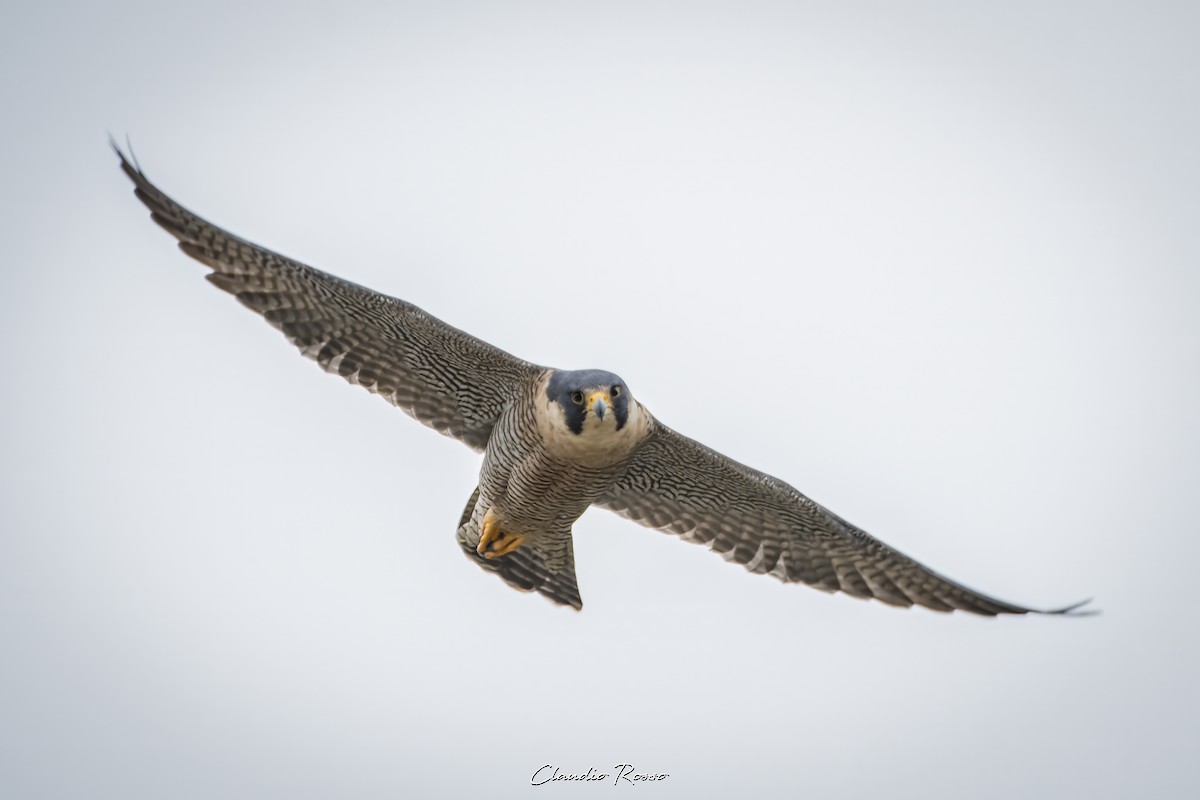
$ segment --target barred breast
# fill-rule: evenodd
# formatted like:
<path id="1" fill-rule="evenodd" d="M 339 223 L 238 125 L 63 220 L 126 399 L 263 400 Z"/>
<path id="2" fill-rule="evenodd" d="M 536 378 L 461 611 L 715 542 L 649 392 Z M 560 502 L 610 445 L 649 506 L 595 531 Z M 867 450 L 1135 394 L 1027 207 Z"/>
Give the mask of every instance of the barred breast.
<path id="1" fill-rule="evenodd" d="M 573 433 L 561 423 L 562 409 L 547 399 L 545 388 L 550 370 L 522 389 L 519 398 L 503 410 L 487 444 L 480 480 L 480 505 L 493 510 L 507 526 L 537 540 L 544 534 L 568 534 L 572 525 L 587 508 L 610 489 L 645 436 L 651 417 L 639 408 L 632 411 L 627 425 L 617 431 L 611 415 L 606 426 L 590 425 L 580 433 Z"/>

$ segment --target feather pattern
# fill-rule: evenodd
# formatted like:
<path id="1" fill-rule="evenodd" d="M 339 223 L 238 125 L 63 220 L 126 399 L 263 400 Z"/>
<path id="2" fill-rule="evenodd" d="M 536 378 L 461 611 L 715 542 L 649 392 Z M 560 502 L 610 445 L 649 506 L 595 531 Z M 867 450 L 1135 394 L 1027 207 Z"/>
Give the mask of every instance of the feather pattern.
<path id="1" fill-rule="evenodd" d="M 116 147 L 122 168 L 135 184 L 135 194 L 150 209 L 152 219 L 176 238 L 182 251 L 213 269 L 207 280 L 235 297 L 285 335 L 303 353 L 326 369 L 383 397 L 423 423 L 482 452 L 503 404 L 510 402 L 521 385 L 543 370 L 441 321 L 413 305 L 330 275 L 235 236 L 191 213 L 159 190 Z"/>
<path id="2" fill-rule="evenodd" d="M 962 610 L 985 615 L 1029 613 L 1030 609 L 985 596 L 941 576 L 841 519 L 783 482 L 738 463 L 665 427 L 630 397 L 618 400 L 618 411 L 629 411 L 628 426 L 618 413 L 571 428 L 546 389 L 557 372 L 526 362 L 439 320 L 415 306 L 320 271 L 241 239 L 203 220 L 164 195 L 114 144 L 123 168 L 155 222 L 174 236 L 185 253 L 213 269 L 207 279 L 262 317 L 323 368 L 380 395 L 421 422 L 484 453 L 480 482 L 460 519 L 457 540 L 469 558 L 519 589 L 534 590 L 560 604 L 582 608 L 574 567 L 572 525 L 591 504 L 598 504 L 640 523 L 704 545 L 755 573 L 902 606 L 920 605 L 940 611 Z M 491 511 L 506 529 L 526 536 L 519 549 L 490 559 L 476 553 L 482 520 Z M 559 374 L 560 380 L 604 378 L 610 389 L 617 376 L 595 371 Z M 1081 604 L 1042 613 L 1067 613 Z"/>
<path id="3" fill-rule="evenodd" d="M 983 615 L 1024 614 L 1035 610 L 992 598 L 949 580 L 848 523 L 782 481 L 741 464 L 678 433 L 657 422 L 621 477 L 596 503 L 645 526 L 673 533 L 688 541 L 701 544 L 755 573 L 766 573 L 786 582 L 801 582 L 827 592 L 840 591 L 859 598 L 874 598 L 896 606 L 920 605 L 939 611 L 963 610 Z M 1039 613 L 1067 613 L 1081 604 Z"/>

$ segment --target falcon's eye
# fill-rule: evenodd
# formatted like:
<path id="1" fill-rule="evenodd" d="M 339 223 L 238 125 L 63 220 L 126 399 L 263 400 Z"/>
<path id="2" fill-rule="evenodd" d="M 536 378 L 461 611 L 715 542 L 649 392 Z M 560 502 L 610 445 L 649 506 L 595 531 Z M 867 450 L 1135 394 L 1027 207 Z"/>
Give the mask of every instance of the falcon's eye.
<path id="1" fill-rule="evenodd" d="M 614 385 L 611 389 L 610 395 L 614 398 L 619 397 L 621 393 L 621 385 Z"/>
<path id="2" fill-rule="evenodd" d="M 571 401 L 577 405 L 583 405 L 584 401 L 584 397 L 582 392 L 576 391 L 571 394 Z"/>

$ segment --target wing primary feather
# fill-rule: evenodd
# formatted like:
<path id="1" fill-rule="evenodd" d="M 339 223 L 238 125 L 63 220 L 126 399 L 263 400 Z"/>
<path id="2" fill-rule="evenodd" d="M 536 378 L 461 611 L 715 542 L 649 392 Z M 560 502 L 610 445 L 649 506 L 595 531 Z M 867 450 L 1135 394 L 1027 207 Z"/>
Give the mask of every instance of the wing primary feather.
<path id="1" fill-rule="evenodd" d="M 839 591 L 901 607 L 919 605 L 942 613 L 958 610 L 989 617 L 1005 614 L 1087 615 L 1093 612 L 1080 610 L 1087 601 L 1049 610 L 1032 609 L 993 598 L 952 581 L 875 538 L 816 503 L 782 481 L 738 463 L 654 421 L 653 430 L 618 481 L 597 503 L 639 523 L 678 535 L 682 539 L 704 545 L 753 572 L 767 573 L 785 582 L 802 582 L 825 592 Z"/>
<path id="2" fill-rule="evenodd" d="M 283 333 L 304 355 L 318 361 L 323 368 L 381 396 L 430 427 L 482 451 L 498 416 L 498 409 L 518 395 L 544 369 L 524 361 L 439 320 L 415 306 L 320 271 L 231 234 L 185 209 L 151 183 L 138 163 L 125 155 L 110 133 L 109 140 L 124 173 L 133 182 L 135 196 L 149 209 L 152 220 L 175 238 L 184 253 L 213 270 L 205 277 Z"/>

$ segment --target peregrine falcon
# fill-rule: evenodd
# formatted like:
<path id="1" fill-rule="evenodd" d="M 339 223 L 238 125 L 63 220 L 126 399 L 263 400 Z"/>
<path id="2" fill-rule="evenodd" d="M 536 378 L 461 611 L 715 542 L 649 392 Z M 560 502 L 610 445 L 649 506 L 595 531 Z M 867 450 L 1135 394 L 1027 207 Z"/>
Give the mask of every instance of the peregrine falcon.
<path id="1" fill-rule="evenodd" d="M 607 370 L 559 370 L 528 363 L 437 319 L 417 307 L 305 265 L 226 232 L 185 209 L 159 190 L 114 143 L 121 166 L 156 223 L 176 238 L 183 252 L 211 268 L 207 279 L 264 318 L 305 355 L 332 372 L 379 395 L 419 421 L 483 454 L 480 477 L 458 521 L 457 542 L 468 558 L 520 590 L 536 591 L 558 604 L 583 608 L 574 568 L 572 526 L 588 507 L 598 505 L 639 523 L 705 546 L 754 573 L 907 608 L 915 604 L 939 611 L 962 610 L 982 615 L 1072 612 L 1082 604 L 1042 612 L 989 597 L 939 575 L 822 507 L 783 481 L 743 465 L 665 426 L 639 403 L 624 380 Z"/>

